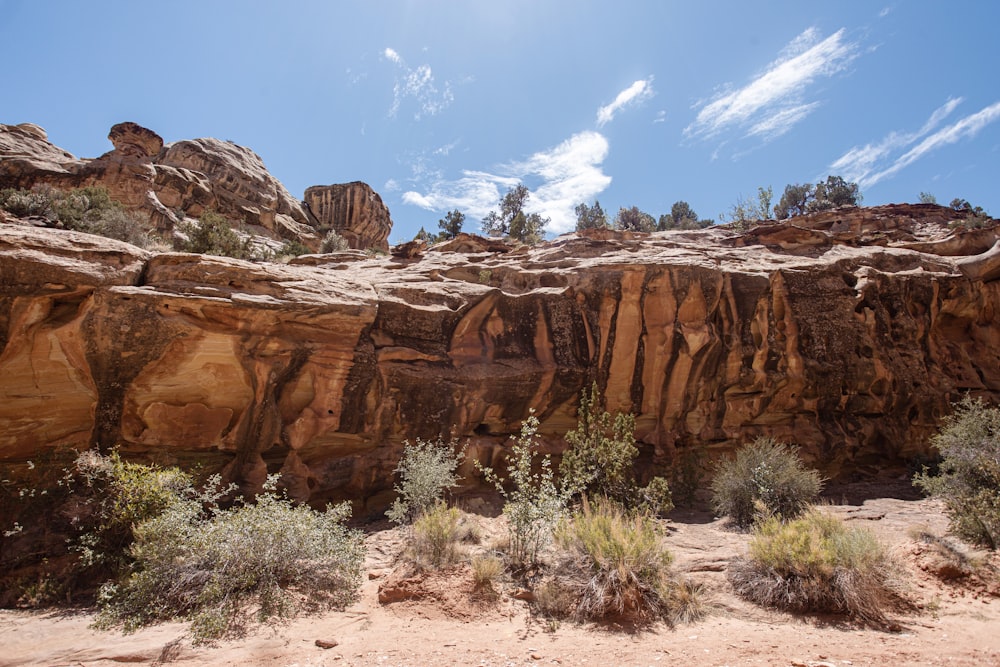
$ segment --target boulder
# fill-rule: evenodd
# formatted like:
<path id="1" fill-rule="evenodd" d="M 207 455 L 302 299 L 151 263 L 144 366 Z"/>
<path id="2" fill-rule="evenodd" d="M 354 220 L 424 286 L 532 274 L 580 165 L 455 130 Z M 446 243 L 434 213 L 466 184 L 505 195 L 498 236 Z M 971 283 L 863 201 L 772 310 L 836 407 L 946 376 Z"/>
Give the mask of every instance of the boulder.
<path id="1" fill-rule="evenodd" d="M 305 202 L 320 229 L 332 229 L 347 240 L 352 249 L 375 249 L 385 251 L 389 249 L 387 240 L 392 228 L 392 223 L 389 211 L 379 195 L 366 184 L 361 182 L 320 186 L 312 186 L 305 191 Z"/>

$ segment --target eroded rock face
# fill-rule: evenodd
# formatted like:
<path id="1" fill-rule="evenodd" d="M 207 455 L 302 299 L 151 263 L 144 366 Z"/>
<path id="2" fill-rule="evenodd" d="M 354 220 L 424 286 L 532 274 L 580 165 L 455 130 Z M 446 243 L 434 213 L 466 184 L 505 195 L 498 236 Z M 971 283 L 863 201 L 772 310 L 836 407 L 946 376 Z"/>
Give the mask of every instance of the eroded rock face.
<path id="1" fill-rule="evenodd" d="M 156 159 L 157 164 L 177 170 L 169 175 L 188 173 L 204 174 L 211 185 L 214 197 L 207 204 L 225 216 L 267 229 L 282 238 L 308 238 L 315 241 L 315 234 L 299 201 L 293 198 L 279 181 L 268 172 L 261 158 L 249 149 L 232 143 L 215 139 L 198 139 L 171 143 Z M 190 210 L 191 215 L 200 215 L 202 210 Z"/>
<path id="2" fill-rule="evenodd" d="M 562 434 L 573 427 L 580 391 L 596 380 L 610 409 L 636 413 L 637 437 L 653 466 L 668 466 L 686 449 L 724 452 L 760 434 L 799 444 L 805 457 L 831 477 L 871 472 L 926 452 L 928 438 L 964 391 L 1000 401 L 1000 285 L 990 255 L 962 256 L 915 251 L 906 244 L 961 241 L 943 221 L 931 220 L 910 206 L 822 213 L 742 235 L 722 229 L 644 234 L 606 232 L 564 236 L 540 247 L 501 252 L 471 240 L 394 257 L 363 258 L 354 253 L 306 257 L 294 265 L 260 264 L 186 254 L 149 255 L 101 239 L 90 244 L 54 231 L 0 224 L 0 459 L 20 460 L 59 445 L 110 446 L 180 462 L 200 461 L 253 490 L 276 471 L 295 497 L 317 502 L 349 497 L 373 510 L 388 503 L 402 441 L 443 436 L 469 441 L 469 457 L 494 465 L 522 421 L 534 409 L 550 450 L 559 451 Z M 970 261 L 986 267 L 970 274 Z"/>
<path id="3" fill-rule="evenodd" d="M 95 159 L 80 159 L 50 143 L 44 130 L 34 124 L 0 125 L 0 187 L 29 188 L 45 185 L 64 190 L 94 185 L 106 188 L 112 198 L 130 210 L 144 214 L 161 233 L 168 235 L 182 218 L 197 218 L 210 209 L 250 232 L 274 240 L 295 240 L 316 251 L 323 240 L 305 209 L 266 168 L 261 158 L 249 148 L 211 138 L 175 142 L 165 146 L 162 138 L 154 132 L 130 121 L 112 126 L 108 137 L 115 149 Z M 391 218 L 379 195 L 362 182 L 343 185 L 319 187 L 314 197 L 323 214 L 325 228 L 336 228 L 358 248 L 388 249 L 386 241 L 391 229 Z"/>
<path id="4" fill-rule="evenodd" d="M 320 229 L 332 229 L 345 238 L 352 249 L 367 249 L 372 248 L 388 251 L 387 240 L 391 231 L 392 223 L 389 211 L 378 194 L 366 184 L 361 182 L 352 183 L 309 187 L 305 193 L 305 200 Z"/>

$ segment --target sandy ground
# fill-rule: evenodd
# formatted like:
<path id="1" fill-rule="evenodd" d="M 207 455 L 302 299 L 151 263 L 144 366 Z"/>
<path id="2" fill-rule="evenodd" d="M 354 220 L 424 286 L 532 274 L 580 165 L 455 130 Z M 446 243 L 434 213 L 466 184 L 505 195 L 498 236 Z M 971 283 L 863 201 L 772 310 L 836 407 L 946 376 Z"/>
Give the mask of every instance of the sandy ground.
<path id="1" fill-rule="evenodd" d="M 676 568 L 704 586 L 709 615 L 703 620 L 674 627 L 662 624 L 636 632 L 564 621 L 557 624 L 532 615 L 526 602 L 511 597 L 512 584 L 492 603 L 473 597 L 467 564 L 421 581 L 424 598 L 382 605 L 378 601 L 378 587 L 392 577 L 402 539 L 398 531 L 379 531 L 369 536 L 368 574 L 360 600 L 346 611 L 301 618 L 277 628 L 256 629 L 250 636 L 209 647 L 190 645 L 183 624 L 163 624 L 128 636 L 89 629 L 91 613 L 0 611 L 0 665 L 87 666 L 133 664 L 292 666 L 585 665 L 683 665 L 687 667 L 734 665 L 1000 665 L 1000 586 L 994 569 L 990 577 L 945 581 L 929 573 L 927 550 L 912 536 L 915 527 L 943 536 L 947 523 L 936 501 L 884 499 L 830 506 L 827 510 L 873 527 L 907 567 L 911 596 L 920 609 L 893 615 L 894 632 L 852 626 L 835 617 L 805 617 L 760 609 L 732 595 L 724 575 L 729 559 L 743 552 L 748 538 L 702 512 L 676 512 L 670 525 L 669 545 L 676 557 Z M 498 519 L 483 519 L 486 533 L 496 529 Z"/>

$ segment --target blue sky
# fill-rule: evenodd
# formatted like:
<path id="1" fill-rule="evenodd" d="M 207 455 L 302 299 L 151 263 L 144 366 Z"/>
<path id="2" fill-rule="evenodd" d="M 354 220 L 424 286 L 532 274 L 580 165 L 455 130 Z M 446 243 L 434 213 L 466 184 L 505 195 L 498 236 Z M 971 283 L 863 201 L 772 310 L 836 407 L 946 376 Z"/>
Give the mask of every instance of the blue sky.
<path id="1" fill-rule="evenodd" d="M 46 128 L 52 142 L 83 158 L 109 151 L 108 130 L 116 122 L 131 120 L 158 132 L 167 142 L 210 135 L 251 147 L 295 197 L 309 186 L 363 180 L 380 192 L 395 219 L 391 243 L 410 239 L 422 225 L 432 232 L 448 209 L 467 213 L 466 231 L 478 231 L 478 222 L 510 186 L 523 181 L 532 191 L 529 208 L 552 218 L 550 233 L 572 229 L 574 205 L 598 199 L 608 212 L 635 205 L 657 217 L 683 198 L 703 217 L 715 218 L 760 186 L 773 186 L 776 200 L 787 183 L 814 182 L 832 173 L 860 182 L 865 204 L 916 201 L 923 190 L 945 203 L 960 196 L 1000 216 L 1000 49 L 995 48 L 1000 4 L 991 1 L 779 2 L 614 2 L 519 0 L 484 2 L 382 0 L 378 2 L 177 0 L 168 3 L 100 1 L 0 0 L 0 55 L 6 70 L 0 92 L 0 123 L 34 122 Z"/>

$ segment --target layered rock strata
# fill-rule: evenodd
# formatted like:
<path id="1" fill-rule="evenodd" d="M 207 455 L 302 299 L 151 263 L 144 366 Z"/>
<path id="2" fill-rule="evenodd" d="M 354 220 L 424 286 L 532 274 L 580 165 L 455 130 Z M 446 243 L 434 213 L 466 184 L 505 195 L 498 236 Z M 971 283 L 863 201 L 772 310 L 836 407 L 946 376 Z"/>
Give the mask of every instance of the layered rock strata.
<path id="1" fill-rule="evenodd" d="M 514 248 L 469 236 L 395 257 L 350 252 L 305 256 L 288 265 L 260 264 L 190 254 L 151 254 L 105 239 L 9 224 L 0 227 L 0 459 L 17 462 L 60 446 L 115 446 L 166 461 L 199 461 L 252 489 L 276 471 L 295 497 L 316 501 L 349 497 L 374 508 L 385 503 L 403 440 L 443 436 L 468 441 L 470 458 L 496 464 L 521 422 L 534 410 L 551 451 L 558 451 L 563 433 L 573 427 L 580 391 L 596 380 L 610 410 L 633 411 L 643 451 L 654 466 L 669 466 L 684 451 L 724 452 L 758 434 L 799 444 L 806 459 L 832 477 L 868 472 L 921 455 L 951 403 L 966 392 L 1000 401 L 1000 289 L 997 229 L 952 232 L 953 212 L 940 207 L 898 206 L 830 212 L 759 227 L 743 235 L 724 229 L 648 234 L 603 231 L 562 237 L 536 248 Z"/>

